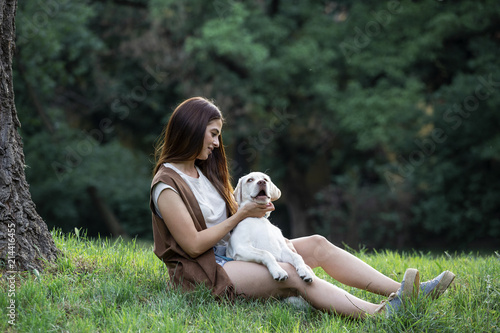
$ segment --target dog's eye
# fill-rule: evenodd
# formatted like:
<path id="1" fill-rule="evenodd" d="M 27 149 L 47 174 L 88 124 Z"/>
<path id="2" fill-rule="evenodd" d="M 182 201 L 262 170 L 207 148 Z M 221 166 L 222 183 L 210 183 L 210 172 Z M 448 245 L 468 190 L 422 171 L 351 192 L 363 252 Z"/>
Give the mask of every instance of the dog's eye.
<path id="1" fill-rule="evenodd" d="M 269 182 L 269 179 L 265 178 L 264 177 L 264 181 Z"/>
<path id="2" fill-rule="evenodd" d="M 253 182 L 254 179 L 252 178 L 250 178 L 246 181 L 249 182 Z"/>

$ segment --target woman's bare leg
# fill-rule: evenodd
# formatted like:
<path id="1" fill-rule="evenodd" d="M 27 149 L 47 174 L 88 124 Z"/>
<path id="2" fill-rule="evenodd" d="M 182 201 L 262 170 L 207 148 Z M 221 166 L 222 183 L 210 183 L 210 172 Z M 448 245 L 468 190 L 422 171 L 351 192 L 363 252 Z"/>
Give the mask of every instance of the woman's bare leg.
<path id="1" fill-rule="evenodd" d="M 279 263 L 287 272 L 289 276 L 287 280 L 279 282 L 274 280 L 265 266 L 254 263 L 239 261 L 232 261 L 225 264 L 224 268 L 234 285 L 237 293 L 242 293 L 249 297 L 254 298 L 284 297 L 300 295 L 314 307 L 321 310 L 353 317 L 354 318 L 359 318 L 363 317 L 367 314 L 373 314 L 379 305 L 367 302 L 358 298 L 335 286 L 319 278 L 315 278 L 312 283 L 306 283 L 299 277 L 294 267 L 289 264 L 283 263 Z"/>
<path id="2" fill-rule="evenodd" d="M 379 272 L 361 260 L 346 251 L 335 246 L 322 236 L 316 235 L 307 237 L 292 239 L 291 241 L 297 251 L 303 258 L 306 264 L 313 268 L 318 267 L 322 267 L 325 272 L 338 281 L 346 285 L 366 290 L 382 295 L 388 296 L 399 289 L 400 283 L 395 281 Z"/>

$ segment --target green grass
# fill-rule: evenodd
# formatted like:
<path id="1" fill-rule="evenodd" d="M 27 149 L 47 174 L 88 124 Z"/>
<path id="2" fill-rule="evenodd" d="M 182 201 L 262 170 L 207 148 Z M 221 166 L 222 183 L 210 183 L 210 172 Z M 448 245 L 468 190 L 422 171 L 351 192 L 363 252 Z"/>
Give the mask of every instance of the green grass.
<path id="1" fill-rule="evenodd" d="M 165 266 L 152 254 L 151 245 L 134 241 L 90 240 L 74 235 L 64 235 L 58 232 L 53 232 L 54 241 L 64 254 L 56 263 L 39 274 L 29 273 L 19 273 L 16 277 L 16 326 L 11 326 L 7 321 L 7 307 L 9 303 L 6 278 L 0 279 L 0 306 L 1 310 L 0 331 L 13 332 L 198 332 L 424 332 L 487 332 L 500 331 L 500 258 L 497 252 L 490 255 L 458 254 L 402 253 L 391 251 L 372 253 L 357 250 L 354 254 L 393 279 L 400 281 L 406 268 L 415 267 L 420 270 L 422 280 L 430 279 L 446 268 L 457 274 L 454 287 L 437 300 L 422 299 L 408 307 L 396 317 L 387 320 L 384 316 L 372 317 L 362 321 L 355 321 L 309 309 L 299 309 L 278 300 L 254 301 L 238 300 L 233 304 L 219 303 L 212 298 L 207 290 L 202 288 L 192 293 L 187 294 L 168 287 L 168 276 Z M 379 303 L 383 297 L 345 286 L 348 291 L 361 298 Z M 318 268 L 315 274 L 338 284 Z"/>

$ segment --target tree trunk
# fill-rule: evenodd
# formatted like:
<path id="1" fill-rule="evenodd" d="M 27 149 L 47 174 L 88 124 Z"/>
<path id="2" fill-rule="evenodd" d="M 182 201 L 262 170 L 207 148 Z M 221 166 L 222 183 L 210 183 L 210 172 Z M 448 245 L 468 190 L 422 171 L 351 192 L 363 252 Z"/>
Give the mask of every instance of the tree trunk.
<path id="1" fill-rule="evenodd" d="M 126 239 L 130 238 L 112 211 L 103 199 L 99 196 L 97 188 L 94 186 L 87 187 L 87 191 L 94 205 L 99 212 L 103 220 L 113 237 L 121 237 Z"/>
<path id="2" fill-rule="evenodd" d="M 310 207 L 311 195 L 307 186 L 304 175 L 296 169 L 293 163 L 289 163 L 287 169 L 286 181 L 284 184 L 284 189 L 286 192 L 286 202 L 290 218 L 291 238 L 296 238 L 310 235 L 313 232 L 311 224 L 307 219 L 307 209 Z"/>
<path id="3" fill-rule="evenodd" d="M 51 262 L 55 260 L 59 252 L 55 245 L 46 225 L 35 209 L 24 173 L 25 164 L 22 141 L 18 131 L 21 125 L 18 119 L 14 101 L 12 69 L 12 62 L 15 45 L 15 17 L 17 6 L 17 0 L 0 0 L 0 77 L 1 81 L 0 86 L 0 264 L 10 271 L 19 270 L 42 269 L 44 262 Z"/>

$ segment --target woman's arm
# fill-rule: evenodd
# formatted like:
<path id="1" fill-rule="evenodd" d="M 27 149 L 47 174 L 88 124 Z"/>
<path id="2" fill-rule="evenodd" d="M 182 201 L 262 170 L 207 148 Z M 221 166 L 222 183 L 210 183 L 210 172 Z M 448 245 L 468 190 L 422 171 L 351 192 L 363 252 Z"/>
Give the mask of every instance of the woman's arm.
<path id="1" fill-rule="evenodd" d="M 217 225 L 201 231 L 197 231 L 195 227 L 194 222 L 180 196 L 172 190 L 163 190 L 158 199 L 158 206 L 162 217 L 174 239 L 190 257 L 195 258 L 214 246 L 220 240 L 236 226 L 239 222 L 248 217 L 262 217 L 269 211 L 275 210 L 273 205 L 261 205 L 253 203 L 246 205 L 240 209 L 232 216 Z"/>

